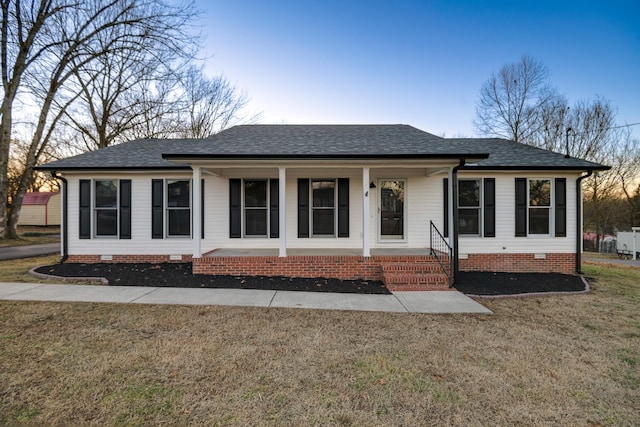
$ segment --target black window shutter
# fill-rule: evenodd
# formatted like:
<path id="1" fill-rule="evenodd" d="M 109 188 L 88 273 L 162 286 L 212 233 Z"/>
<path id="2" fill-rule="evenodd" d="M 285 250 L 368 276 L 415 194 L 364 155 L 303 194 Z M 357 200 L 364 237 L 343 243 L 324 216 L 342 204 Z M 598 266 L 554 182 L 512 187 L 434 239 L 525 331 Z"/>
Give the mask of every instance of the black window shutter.
<path id="1" fill-rule="evenodd" d="M 483 226 L 484 233 L 484 237 L 495 237 L 496 230 L 495 223 L 495 178 L 484 178 L 484 228 Z"/>
<path id="2" fill-rule="evenodd" d="M 555 181 L 555 237 L 566 237 L 566 178 L 556 178 Z"/>
<path id="3" fill-rule="evenodd" d="M 242 183 L 240 179 L 229 179 L 230 197 L 229 201 L 230 211 L 230 227 L 229 238 L 241 238 L 242 231 L 241 230 L 242 217 L 241 188 Z"/>
<path id="4" fill-rule="evenodd" d="M 201 178 L 201 198 L 200 202 L 201 218 L 201 238 L 204 239 L 205 237 L 205 205 L 205 180 Z"/>
<path id="5" fill-rule="evenodd" d="M 120 212 L 120 222 L 119 239 L 131 239 L 131 187 L 132 183 L 130 179 L 128 179 L 119 181 L 120 191 L 120 204 L 119 208 Z"/>
<path id="6" fill-rule="evenodd" d="M 163 231 L 163 212 L 164 204 L 163 199 L 164 181 L 161 179 L 153 179 L 152 182 L 152 239 L 162 239 L 164 234 Z"/>
<path id="7" fill-rule="evenodd" d="M 339 178 L 338 181 L 338 237 L 349 237 L 349 178 Z"/>
<path id="8" fill-rule="evenodd" d="M 80 180 L 79 185 L 79 239 L 90 239 L 91 235 L 91 180 Z"/>
<path id="9" fill-rule="evenodd" d="M 515 181 L 515 237 L 527 237 L 527 178 L 516 178 Z"/>
<path id="10" fill-rule="evenodd" d="M 300 178 L 302 179 L 298 179 L 298 238 L 309 238 L 309 179 L 304 179 Z"/>
<path id="11" fill-rule="evenodd" d="M 270 228 L 270 238 L 279 238 L 279 179 L 272 179 L 269 181 L 270 197 L 270 210 L 269 214 Z"/>
<path id="12" fill-rule="evenodd" d="M 449 233 L 449 195 L 448 178 L 443 178 L 443 201 L 444 209 L 443 207 L 444 219 L 444 228 L 443 233 L 444 237 L 448 237 Z"/>

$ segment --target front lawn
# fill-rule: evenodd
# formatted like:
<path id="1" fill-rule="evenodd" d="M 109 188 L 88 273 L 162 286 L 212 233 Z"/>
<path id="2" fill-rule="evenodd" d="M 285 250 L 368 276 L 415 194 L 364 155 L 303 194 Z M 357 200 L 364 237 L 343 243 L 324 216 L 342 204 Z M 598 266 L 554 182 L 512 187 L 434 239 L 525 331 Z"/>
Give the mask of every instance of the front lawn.
<path id="1" fill-rule="evenodd" d="M 0 247 L 19 246 L 52 243 L 56 243 L 60 242 L 60 226 L 18 226 L 18 234 L 19 238 L 18 240 L 6 239 L 0 239 Z"/>
<path id="2" fill-rule="evenodd" d="M 294 425 L 568 425 L 640 425 L 640 270 L 587 266 L 593 291 L 589 294 L 480 301 L 493 311 L 493 315 L 433 315 L 235 307 L 168 306 L 0 301 L 0 424 L 119 424 Z"/>

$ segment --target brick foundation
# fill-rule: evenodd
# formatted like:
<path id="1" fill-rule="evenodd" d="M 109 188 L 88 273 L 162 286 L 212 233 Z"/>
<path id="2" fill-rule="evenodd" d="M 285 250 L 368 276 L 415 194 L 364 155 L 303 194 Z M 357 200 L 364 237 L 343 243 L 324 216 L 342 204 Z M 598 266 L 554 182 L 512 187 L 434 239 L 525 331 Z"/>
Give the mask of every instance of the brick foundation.
<path id="1" fill-rule="evenodd" d="M 428 256 L 375 256 L 367 258 L 360 256 L 289 256 L 285 257 L 269 256 L 248 256 L 246 257 L 206 257 L 194 259 L 192 271 L 196 274 L 210 274 L 279 276 L 312 278 L 317 277 L 327 277 L 345 280 L 383 280 L 383 274 L 381 264 L 398 262 L 405 263 L 433 263 L 435 258 Z"/>
<path id="2" fill-rule="evenodd" d="M 100 255 L 69 255 L 66 262 L 71 263 L 85 263 L 89 264 L 94 263 L 168 263 L 166 262 L 175 263 L 192 262 L 192 255 L 183 254 L 181 260 L 171 260 L 169 255 L 112 255 L 112 260 L 102 260 Z"/>
<path id="3" fill-rule="evenodd" d="M 434 257 L 424 255 L 402 256 L 374 256 L 367 258 L 360 256 L 343 255 L 329 256 L 290 256 L 286 257 L 270 256 L 205 257 L 192 259 L 191 255 L 184 254 L 181 260 L 170 260 L 170 255 L 113 255 L 111 260 L 101 260 L 99 255 L 70 255 L 66 262 L 81 263 L 136 263 L 193 262 L 193 273 L 211 275 L 281 276 L 311 278 L 320 277 L 335 278 L 345 280 L 383 280 L 390 290 L 444 290 L 448 288 L 448 281 Z M 531 272 L 543 273 L 552 272 L 575 274 L 575 254 L 559 253 L 547 253 L 545 259 L 536 259 L 535 254 L 469 254 L 467 259 L 459 259 L 460 271 Z"/>
<path id="4" fill-rule="evenodd" d="M 543 273 L 554 272 L 566 274 L 575 274 L 575 254 L 571 253 L 547 253 L 545 259 L 536 259 L 534 254 L 469 254 L 467 259 L 459 259 L 459 266 L 461 271 L 483 271 L 506 272 L 526 272 Z"/>

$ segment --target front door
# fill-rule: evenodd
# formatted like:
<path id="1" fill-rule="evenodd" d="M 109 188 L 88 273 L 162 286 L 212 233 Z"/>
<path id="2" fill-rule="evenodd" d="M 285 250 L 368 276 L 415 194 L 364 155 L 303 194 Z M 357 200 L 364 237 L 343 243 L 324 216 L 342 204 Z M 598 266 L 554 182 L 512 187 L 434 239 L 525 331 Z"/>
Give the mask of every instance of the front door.
<path id="1" fill-rule="evenodd" d="M 405 195 L 406 181 L 401 179 L 381 179 L 378 186 L 379 190 L 379 222 L 379 239 L 382 241 L 405 240 Z"/>

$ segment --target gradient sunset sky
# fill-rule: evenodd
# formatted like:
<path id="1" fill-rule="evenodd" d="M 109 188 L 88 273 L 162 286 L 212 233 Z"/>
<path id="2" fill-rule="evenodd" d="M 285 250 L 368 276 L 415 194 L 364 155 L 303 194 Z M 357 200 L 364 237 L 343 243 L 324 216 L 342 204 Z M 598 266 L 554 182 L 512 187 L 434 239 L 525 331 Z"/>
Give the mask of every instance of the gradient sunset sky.
<path id="1" fill-rule="evenodd" d="M 455 136 L 476 136 L 472 124 L 476 101 L 482 84 L 504 64 L 518 61 L 524 53 L 542 62 L 550 69 L 552 83 L 573 102 L 603 96 L 618 109 L 618 124 L 640 123 L 640 1 L 347 1 L 268 1 L 246 0 L 216 1 L 197 0 L 197 6 L 204 11 L 200 22 L 205 40 L 208 73 L 225 75 L 251 98 L 250 110 L 263 112 L 261 123 L 313 124 L 322 123 L 405 123 L 438 135 Z M 633 126 L 634 137 L 640 138 L 640 126 Z"/>

